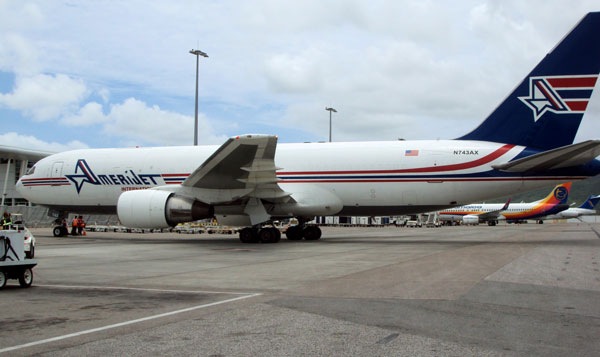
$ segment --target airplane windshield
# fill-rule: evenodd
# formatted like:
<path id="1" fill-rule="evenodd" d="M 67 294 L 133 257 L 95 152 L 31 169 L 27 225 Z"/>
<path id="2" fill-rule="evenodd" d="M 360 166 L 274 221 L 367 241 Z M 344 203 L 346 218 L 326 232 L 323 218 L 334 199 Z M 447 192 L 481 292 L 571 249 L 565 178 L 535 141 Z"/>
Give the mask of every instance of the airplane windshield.
<path id="1" fill-rule="evenodd" d="M 33 166 L 27 170 L 26 174 L 24 175 L 32 175 L 35 171 L 36 166 L 35 165 Z"/>

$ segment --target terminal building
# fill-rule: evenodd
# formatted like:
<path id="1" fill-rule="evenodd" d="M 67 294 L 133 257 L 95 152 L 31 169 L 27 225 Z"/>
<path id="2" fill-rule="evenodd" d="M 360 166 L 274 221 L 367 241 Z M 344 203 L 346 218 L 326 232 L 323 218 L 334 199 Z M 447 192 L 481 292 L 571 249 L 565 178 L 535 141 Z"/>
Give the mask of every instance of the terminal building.
<path id="1" fill-rule="evenodd" d="M 32 227 L 43 226 L 50 226 L 54 219 L 48 216 L 48 209 L 43 207 L 32 204 L 22 197 L 16 189 L 16 184 L 19 178 L 25 174 L 37 161 L 54 153 L 50 152 L 31 150 L 13 147 L 4 146 L 0 146 L 0 187 L 1 191 L 0 204 L 0 214 L 7 212 L 21 215 L 21 219 L 28 225 Z"/>

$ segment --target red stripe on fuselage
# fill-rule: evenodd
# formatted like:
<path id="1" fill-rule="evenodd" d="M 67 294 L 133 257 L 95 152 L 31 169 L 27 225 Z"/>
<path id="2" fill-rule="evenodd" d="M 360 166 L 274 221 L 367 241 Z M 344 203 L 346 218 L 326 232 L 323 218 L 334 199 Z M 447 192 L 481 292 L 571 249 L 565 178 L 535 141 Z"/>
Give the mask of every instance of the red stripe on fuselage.
<path id="1" fill-rule="evenodd" d="M 25 179 L 21 179 L 22 182 L 36 181 L 47 180 L 62 180 L 66 181 L 68 179 L 65 177 L 54 177 L 52 178 L 39 178 Z"/>
<path id="2" fill-rule="evenodd" d="M 463 163 L 420 168 L 395 170 L 381 170 L 359 171 L 315 171 L 293 172 L 277 172 L 277 176 L 288 175 L 335 174 L 364 174 L 387 173 L 423 173 L 432 172 L 451 171 L 462 170 L 471 168 L 486 164 L 496 159 L 504 154 L 514 147 L 516 145 L 506 144 L 495 151 L 479 159 Z"/>
<path id="3" fill-rule="evenodd" d="M 563 180 L 567 181 L 574 180 L 582 180 L 589 177 L 536 177 L 528 178 L 514 177 L 512 178 L 467 178 L 445 179 L 436 178 L 434 179 L 430 178 L 420 179 L 358 179 L 354 180 L 350 179 L 326 179 L 322 180 L 316 179 L 309 179 L 295 180 L 293 179 L 279 180 L 278 183 L 366 183 L 379 182 L 383 183 L 388 182 L 433 182 L 437 183 L 442 182 L 485 182 L 508 181 L 552 181 Z"/>
<path id="4" fill-rule="evenodd" d="M 189 174 L 163 174 L 160 176 L 165 177 L 187 177 L 191 174 L 187 173 Z"/>

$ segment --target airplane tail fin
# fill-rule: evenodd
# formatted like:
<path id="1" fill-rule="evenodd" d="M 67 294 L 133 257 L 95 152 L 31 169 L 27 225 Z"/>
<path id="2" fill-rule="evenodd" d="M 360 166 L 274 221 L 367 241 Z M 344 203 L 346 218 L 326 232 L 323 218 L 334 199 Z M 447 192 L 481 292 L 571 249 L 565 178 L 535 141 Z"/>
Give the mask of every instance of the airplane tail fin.
<path id="1" fill-rule="evenodd" d="M 567 204 L 569 192 L 571 187 L 571 182 L 560 184 L 555 187 L 547 197 L 540 201 L 541 203 L 550 204 Z"/>
<path id="2" fill-rule="evenodd" d="M 524 146 L 545 150 L 572 144 L 589 101 L 600 71 L 600 41 L 598 37 L 600 30 L 600 12 L 593 12 L 586 15 L 525 78 L 507 98 L 474 130 L 458 139 L 490 141 Z"/>
<path id="3" fill-rule="evenodd" d="M 594 209 L 594 208 L 600 199 L 600 196 L 596 196 L 590 195 L 586 201 L 580 206 L 577 208 L 590 209 Z"/>
<path id="4" fill-rule="evenodd" d="M 507 202 L 505 204 L 501 209 L 501 211 L 507 210 L 508 208 L 512 198 L 509 198 Z"/>

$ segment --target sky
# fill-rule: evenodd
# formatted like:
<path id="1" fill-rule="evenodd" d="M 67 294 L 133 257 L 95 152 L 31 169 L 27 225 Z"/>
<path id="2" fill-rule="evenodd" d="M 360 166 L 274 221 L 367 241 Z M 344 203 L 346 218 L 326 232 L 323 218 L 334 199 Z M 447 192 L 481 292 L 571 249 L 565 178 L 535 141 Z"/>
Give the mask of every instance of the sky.
<path id="1" fill-rule="evenodd" d="M 448 139 L 459 137 L 475 128 L 586 13 L 600 8 L 597 1 L 417 1 L 359 0 L 154 1 L 148 0 L 42 1 L 0 1 L 0 144 L 50 151 L 84 148 L 191 145 L 193 141 L 196 59 L 189 51 L 197 48 L 209 54 L 199 63 L 199 144 L 221 144 L 229 137 L 247 133 L 278 134 L 280 142 L 328 141 L 329 114 L 324 107 L 333 107 L 333 141 Z M 575 142 L 600 138 L 600 91 L 594 93 Z"/>

